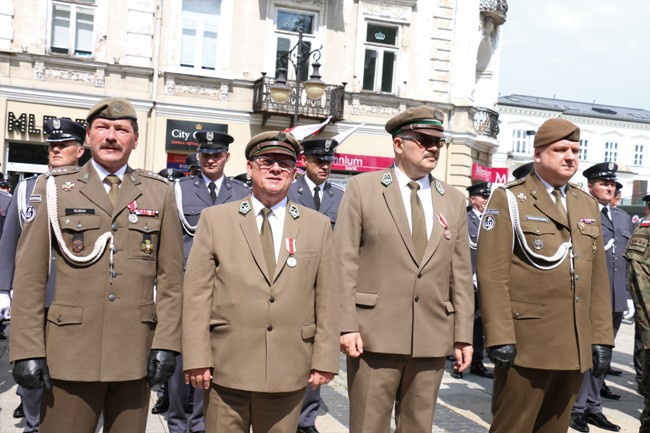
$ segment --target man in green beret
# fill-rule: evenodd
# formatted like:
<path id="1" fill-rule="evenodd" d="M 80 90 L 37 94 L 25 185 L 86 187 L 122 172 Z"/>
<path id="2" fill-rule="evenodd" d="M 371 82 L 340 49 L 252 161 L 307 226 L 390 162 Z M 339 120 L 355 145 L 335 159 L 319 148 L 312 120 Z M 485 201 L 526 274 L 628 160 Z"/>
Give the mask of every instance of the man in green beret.
<path id="1" fill-rule="evenodd" d="M 254 136 L 246 146 L 247 171 L 252 181 L 252 193 L 243 199 L 204 209 L 199 220 L 185 273 L 183 310 L 183 359 L 186 381 L 195 387 L 208 390 L 204 397 L 205 432 L 249 433 L 251 426 L 254 431 L 296 432 L 306 385 L 315 388 L 330 381 L 338 371 L 338 352 L 339 330 L 337 266 L 333 248 L 330 219 L 316 211 L 289 201 L 287 196 L 295 174 L 296 159 L 300 152 L 300 145 L 294 137 L 281 131 L 268 131 Z"/>
<path id="2" fill-rule="evenodd" d="M 180 223 L 173 191 L 167 180 L 151 172 L 131 168 L 127 161 L 138 143 L 137 115 L 129 101 L 122 98 L 108 98 L 98 102 L 88 113 L 86 139 L 93 158 L 82 167 L 62 167 L 51 170 L 46 180 L 35 187 L 25 211 L 24 229 L 18 245 L 15 274 L 11 348 L 14 378 L 18 384 L 29 389 L 44 388 L 40 432 L 93 433 L 102 414 L 105 430 L 123 433 L 145 432 L 151 387 L 166 381 L 174 371 L 176 353 L 180 352 L 182 297 L 183 248 Z M 45 293 L 52 250 L 56 260 L 56 289 L 47 317 L 47 326 L 43 328 Z"/>
<path id="3" fill-rule="evenodd" d="M 348 357 L 348 390 L 350 401 L 350 433 L 389 432 L 394 407 L 397 433 L 430 433 L 438 393 L 447 356 L 454 353 L 456 370 L 461 371 L 468 367 L 472 359 L 474 300 L 465 196 L 454 187 L 433 177 L 431 171 L 436 167 L 445 138 L 442 111 L 431 107 L 419 106 L 404 111 L 386 122 L 386 130 L 392 137 L 395 164 L 385 170 L 359 175 L 350 179 L 340 206 L 335 229 L 335 243 L 339 260 L 341 281 L 341 349 Z"/>
<path id="4" fill-rule="evenodd" d="M 479 295 L 489 358 L 495 363 L 492 408 L 493 420 L 490 433 L 532 432 L 566 432 L 569 425 L 571 409 L 578 393 L 584 372 L 590 368 L 594 377 L 601 377 L 608 369 L 614 343 L 611 298 L 598 203 L 579 187 L 567 182 L 578 170 L 579 128 L 568 120 L 553 118 L 543 123 L 535 136 L 533 171 L 524 177 L 495 190 L 483 215 L 478 241 L 477 271 Z"/>

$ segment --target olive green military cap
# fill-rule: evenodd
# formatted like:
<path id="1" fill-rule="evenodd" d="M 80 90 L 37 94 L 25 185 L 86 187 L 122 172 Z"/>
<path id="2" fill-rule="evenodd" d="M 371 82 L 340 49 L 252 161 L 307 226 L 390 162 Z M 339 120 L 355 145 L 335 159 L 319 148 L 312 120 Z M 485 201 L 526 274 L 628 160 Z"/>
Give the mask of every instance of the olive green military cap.
<path id="1" fill-rule="evenodd" d="M 131 103 L 125 98 L 112 97 L 114 98 L 108 98 L 98 101 L 90 110 L 86 119 L 88 123 L 97 118 L 102 118 L 114 120 L 121 119 L 128 119 L 137 120 L 136 112 Z"/>
<path id="2" fill-rule="evenodd" d="M 534 141 L 534 148 L 540 147 L 555 143 L 562 140 L 567 140 L 575 142 L 578 142 L 580 138 L 580 130 L 578 126 L 564 119 L 557 118 L 553 118 L 544 122 L 537 131 Z"/>
<path id="3" fill-rule="evenodd" d="M 444 116 L 442 111 L 436 108 L 423 105 L 416 107 L 410 108 L 405 111 L 400 113 L 389 120 L 385 126 L 385 130 L 394 137 L 401 132 L 412 131 L 440 138 L 445 138 L 443 124 Z"/>
<path id="4" fill-rule="evenodd" d="M 289 133 L 281 131 L 267 131 L 253 136 L 246 146 L 245 151 L 245 156 L 247 160 L 251 160 L 256 157 L 266 154 L 275 153 L 288 155 L 295 161 L 301 150 L 300 143 Z"/>

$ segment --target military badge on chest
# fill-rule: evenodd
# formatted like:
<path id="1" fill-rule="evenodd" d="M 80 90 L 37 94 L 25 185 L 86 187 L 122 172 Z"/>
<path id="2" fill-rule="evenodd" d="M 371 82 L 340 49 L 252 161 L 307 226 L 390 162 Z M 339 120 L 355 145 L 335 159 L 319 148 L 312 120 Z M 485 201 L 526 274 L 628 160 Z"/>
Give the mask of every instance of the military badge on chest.
<path id="1" fill-rule="evenodd" d="M 144 234 L 143 235 L 143 239 L 141 245 L 141 250 L 143 254 L 150 256 L 154 253 L 154 247 L 151 234 L 146 233 Z"/>
<path id="2" fill-rule="evenodd" d="M 295 258 L 296 248 L 296 239 L 294 238 L 287 238 L 286 241 L 286 245 L 289 256 L 286 261 L 287 265 L 291 268 L 294 268 L 297 264 L 297 259 Z"/>

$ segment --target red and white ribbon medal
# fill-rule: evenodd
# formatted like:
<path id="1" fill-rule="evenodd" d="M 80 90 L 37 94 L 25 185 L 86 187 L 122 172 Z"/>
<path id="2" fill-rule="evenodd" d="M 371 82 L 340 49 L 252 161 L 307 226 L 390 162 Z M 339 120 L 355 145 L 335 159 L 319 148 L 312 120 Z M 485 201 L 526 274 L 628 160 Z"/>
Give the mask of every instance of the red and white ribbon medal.
<path id="1" fill-rule="evenodd" d="M 137 223 L 138 219 L 137 212 L 136 214 L 137 208 L 137 204 L 135 200 L 130 203 L 129 202 L 128 208 L 130 211 L 129 217 L 128 218 L 129 222 L 133 224 Z"/>
<path id="2" fill-rule="evenodd" d="M 297 262 L 296 257 L 295 259 L 296 247 L 296 239 L 294 238 L 286 238 L 286 245 L 289 255 L 287 259 L 287 266 L 291 267 L 292 268 L 296 266 Z"/>
<path id="3" fill-rule="evenodd" d="M 448 224 L 446 220 L 442 214 L 438 214 L 438 220 L 444 230 L 443 235 L 445 239 L 450 240 L 452 236 L 451 233 L 448 228 Z"/>

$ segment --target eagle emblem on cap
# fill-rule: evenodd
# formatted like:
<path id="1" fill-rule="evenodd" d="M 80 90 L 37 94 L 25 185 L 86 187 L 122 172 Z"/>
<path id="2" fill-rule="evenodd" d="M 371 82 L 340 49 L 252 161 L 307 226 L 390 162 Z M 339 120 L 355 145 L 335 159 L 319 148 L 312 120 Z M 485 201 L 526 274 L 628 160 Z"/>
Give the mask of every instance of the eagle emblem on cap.
<path id="1" fill-rule="evenodd" d="M 332 144 L 332 140 L 331 139 L 327 139 L 325 142 L 324 147 L 326 152 L 329 152 L 330 149 Z"/>
<path id="2" fill-rule="evenodd" d="M 280 131 L 276 137 L 276 139 L 279 141 L 285 141 L 286 139 L 286 133 L 285 135 L 284 131 Z"/>
<path id="3" fill-rule="evenodd" d="M 173 169 L 169 168 L 167 170 L 167 174 L 168 176 L 172 176 L 173 174 Z"/>
<path id="4" fill-rule="evenodd" d="M 211 131 L 207 131 L 206 136 L 207 141 L 212 142 L 214 138 L 214 133 Z"/>
<path id="5" fill-rule="evenodd" d="M 612 162 L 611 161 L 608 165 L 608 170 L 613 171 L 614 169 L 614 163 Z"/>
<path id="6" fill-rule="evenodd" d="M 120 114 L 123 112 L 123 108 L 121 102 L 119 101 L 114 101 L 113 104 L 113 110 L 116 114 Z"/>
<path id="7" fill-rule="evenodd" d="M 54 129 L 60 129 L 61 125 L 61 123 L 60 119 L 56 118 L 54 119 L 53 120 L 53 125 Z"/>

